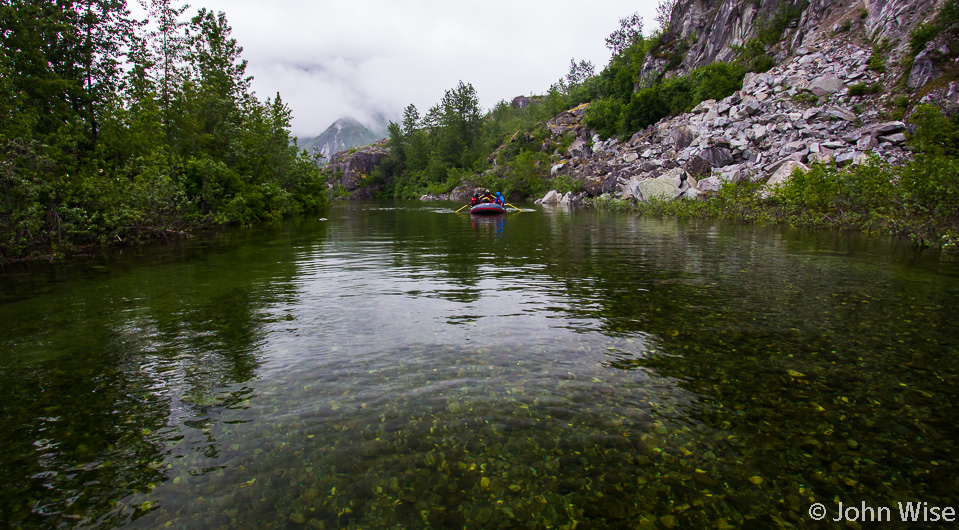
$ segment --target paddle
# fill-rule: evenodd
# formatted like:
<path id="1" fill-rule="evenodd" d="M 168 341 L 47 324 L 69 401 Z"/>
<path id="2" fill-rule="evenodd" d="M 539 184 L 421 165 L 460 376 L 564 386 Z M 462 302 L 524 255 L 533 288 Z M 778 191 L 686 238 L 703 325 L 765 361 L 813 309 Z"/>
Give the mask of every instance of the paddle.
<path id="1" fill-rule="evenodd" d="M 506 205 L 511 207 L 518 211 L 518 212 L 522 212 L 524 210 L 518 209 L 520 208 L 514 206 L 514 205 L 507 203 L 505 203 Z"/>
<path id="2" fill-rule="evenodd" d="M 458 213 L 465 208 L 469 207 L 471 205 L 469 204 L 466 205 L 459 209 L 455 212 L 453 213 Z"/>

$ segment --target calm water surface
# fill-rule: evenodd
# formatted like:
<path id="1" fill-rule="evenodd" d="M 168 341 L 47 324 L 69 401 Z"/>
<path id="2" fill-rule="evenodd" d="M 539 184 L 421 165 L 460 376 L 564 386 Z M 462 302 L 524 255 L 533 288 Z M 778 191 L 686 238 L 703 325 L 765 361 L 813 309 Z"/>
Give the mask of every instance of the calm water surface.
<path id="1" fill-rule="evenodd" d="M 926 526 L 902 523 L 897 502 L 917 502 L 959 510 L 959 380 L 959 264 L 885 240 L 783 230 L 660 221 L 592 211 L 532 210 L 495 219 L 470 219 L 451 204 L 351 203 L 314 218 L 59 264 L 6 268 L 0 277 L 0 522 L 23 528 L 642 528 L 868 528 L 868 512 L 844 514 L 860 522 L 813 522 L 809 506 L 822 502 L 829 520 L 839 516 L 838 505 L 876 508 L 885 529 Z"/>

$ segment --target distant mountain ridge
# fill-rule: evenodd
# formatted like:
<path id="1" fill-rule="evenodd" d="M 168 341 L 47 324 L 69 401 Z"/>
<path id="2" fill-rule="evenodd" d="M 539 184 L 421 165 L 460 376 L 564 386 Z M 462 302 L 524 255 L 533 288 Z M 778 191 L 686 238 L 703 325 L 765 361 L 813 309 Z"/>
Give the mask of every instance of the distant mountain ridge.
<path id="1" fill-rule="evenodd" d="M 386 137 L 383 133 L 375 133 L 352 117 L 343 117 L 332 124 L 322 133 L 314 138 L 304 139 L 301 148 L 313 153 L 314 149 L 326 157 L 320 162 L 326 164 L 332 155 L 337 152 L 357 147 L 369 145 Z"/>

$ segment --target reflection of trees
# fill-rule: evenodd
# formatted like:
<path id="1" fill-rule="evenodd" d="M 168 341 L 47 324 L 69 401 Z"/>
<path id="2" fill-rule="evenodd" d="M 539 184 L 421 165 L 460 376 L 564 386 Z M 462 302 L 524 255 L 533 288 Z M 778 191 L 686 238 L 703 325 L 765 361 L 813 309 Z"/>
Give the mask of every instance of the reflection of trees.
<path id="1" fill-rule="evenodd" d="M 118 261 L 107 266 L 85 263 L 62 266 L 57 274 L 71 278 L 68 282 L 5 288 L 4 298 L 16 301 L 0 306 L 0 319 L 15 324 L 0 339 L 5 358 L 0 359 L 0 388 L 6 390 L 0 404 L 0 470 L 0 518 L 15 526 L 55 527 L 130 517 L 116 501 L 135 491 L 147 491 L 165 478 L 163 464 L 170 451 L 215 454 L 219 449 L 206 428 L 217 419 L 213 411 L 246 398 L 244 390 L 226 392 L 229 386 L 253 379 L 260 362 L 258 348 L 264 336 L 264 325 L 273 319 L 264 309 L 277 298 L 278 286 L 294 277 L 293 245 L 271 245 L 265 233 L 262 240 L 239 246 L 211 242 L 207 247 L 175 251 L 135 262 Z M 30 292 L 47 291 L 42 298 L 31 298 Z"/>

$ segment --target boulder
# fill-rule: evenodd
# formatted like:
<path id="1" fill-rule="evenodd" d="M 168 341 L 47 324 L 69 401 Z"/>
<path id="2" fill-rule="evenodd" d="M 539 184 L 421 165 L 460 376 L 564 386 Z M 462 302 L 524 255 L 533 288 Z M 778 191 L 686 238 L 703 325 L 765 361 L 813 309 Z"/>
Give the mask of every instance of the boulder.
<path id="1" fill-rule="evenodd" d="M 747 116 L 754 116 L 760 112 L 761 108 L 761 103 L 758 99 L 752 98 L 746 98 L 739 106 L 740 115 L 744 114 Z"/>
<path id="2" fill-rule="evenodd" d="M 679 196 L 682 192 L 677 186 L 675 186 L 671 177 L 667 176 L 654 179 L 631 181 L 630 192 L 633 198 L 643 202 L 647 202 L 654 199 L 667 200 L 672 200 Z"/>
<path id="3" fill-rule="evenodd" d="M 691 130 L 687 127 L 679 127 L 673 130 L 672 137 L 673 148 L 677 151 L 680 151 L 688 147 L 693 143 L 695 136 Z"/>
<path id="4" fill-rule="evenodd" d="M 701 192 L 708 193 L 717 193 L 722 188 L 723 182 L 720 178 L 713 176 L 700 180 L 697 187 Z"/>
<path id="5" fill-rule="evenodd" d="M 562 196 L 559 192 L 555 190 L 551 190 L 541 199 L 537 200 L 535 204 L 542 204 L 546 205 L 557 204 L 562 200 Z"/>
<path id="6" fill-rule="evenodd" d="M 566 153 L 573 158 L 588 158 L 592 154 L 592 150 L 586 140 L 582 138 L 577 138 L 570 146 Z"/>
<path id="7" fill-rule="evenodd" d="M 827 115 L 833 118 L 842 120 L 847 121 L 855 121 L 857 118 L 856 114 L 849 110 L 843 108 L 837 107 L 830 107 L 826 112 Z"/>
<path id="8" fill-rule="evenodd" d="M 711 165 L 706 159 L 698 155 L 693 157 L 685 164 L 684 169 L 686 172 L 695 177 L 698 177 L 709 174 L 711 170 Z"/>
<path id="9" fill-rule="evenodd" d="M 732 164 L 734 160 L 731 151 L 724 147 L 712 147 L 703 150 L 699 156 L 706 160 L 710 165 L 712 167 L 723 167 Z"/>
<path id="10" fill-rule="evenodd" d="M 848 87 L 846 85 L 836 74 L 825 74 L 811 81 L 806 88 L 815 95 L 819 97 L 835 93 Z"/>
<path id="11" fill-rule="evenodd" d="M 789 179 L 795 169 L 799 169 L 805 172 L 809 170 L 808 166 L 796 161 L 787 161 L 780 166 L 766 182 L 766 187 L 770 189 L 786 183 Z"/>
<path id="12" fill-rule="evenodd" d="M 877 135 L 883 136 L 901 132 L 905 131 L 906 127 L 904 122 L 900 121 L 892 121 L 883 123 L 876 127 L 875 131 Z"/>
<path id="13" fill-rule="evenodd" d="M 937 67 L 937 63 L 944 57 L 948 55 L 949 50 L 948 46 L 937 47 L 930 45 L 916 56 L 907 79 L 907 87 L 911 89 L 918 89 L 923 87 L 941 75 L 941 70 Z"/>
<path id="14" fill-rule="evenodd" d="M 579 126 L 582 120 L 582 115 L 574 111 L 575 109 L 562 112 L 547 122 L 547 127 L 554 136 L 560 136 L 568 131 L 575 129 Z"/>

